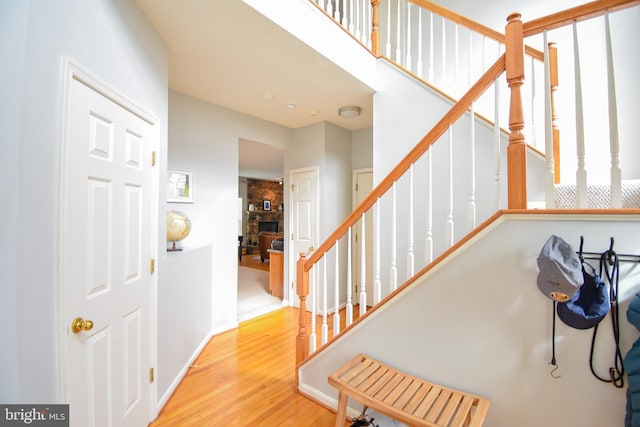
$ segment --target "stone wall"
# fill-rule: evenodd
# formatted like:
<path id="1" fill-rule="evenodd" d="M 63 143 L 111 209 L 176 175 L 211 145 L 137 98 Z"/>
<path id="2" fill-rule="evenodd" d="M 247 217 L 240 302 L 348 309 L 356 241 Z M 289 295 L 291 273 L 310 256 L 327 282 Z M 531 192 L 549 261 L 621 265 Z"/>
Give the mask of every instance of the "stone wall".
<path id="1" fill-rule="evenodd" d="M 247 178 L 247 210 L 250 210 L 249 206 L 253 204 L 255 211 L 249 211 L 247 225 L 247 234 L 245 238 L 246 245 L 257 244 L 258 230 L 258 223 L 261 221 L 278 221 L 278 232 L 284 232 L 283 211 L 283 184 L 277 181 L 260 180 Z M 268 201 L 270 205 L 270 210 L 265 210 L 265 201 Z"/>

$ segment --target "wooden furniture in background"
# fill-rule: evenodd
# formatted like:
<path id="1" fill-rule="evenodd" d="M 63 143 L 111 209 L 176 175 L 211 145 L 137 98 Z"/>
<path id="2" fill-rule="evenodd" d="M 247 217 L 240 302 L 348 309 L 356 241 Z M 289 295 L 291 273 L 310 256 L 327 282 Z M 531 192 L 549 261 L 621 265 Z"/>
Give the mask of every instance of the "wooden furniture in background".
<path id="1" fill-rule="evenodd" d="M 339 390 L 338 408 L 335 425 L 339 427 L 344 425 L 349 397 L 376 411 L 413 426 L 444 427 L 481 426 L 488 410 L 489 401 L 484 398 L 451 389 L 419 379 L 385 365 L 361 353 L 339 369 L 329 377 L 328 382 Z"/>
<path id="2" fill-rule="evenodd" d="M 283 251 L 272 249 L 268 250 L 270 262 L 269 271 L 269 290 L 272 295 L 283 299 L 283 288 L 284 266 L 284 255 Z"/>

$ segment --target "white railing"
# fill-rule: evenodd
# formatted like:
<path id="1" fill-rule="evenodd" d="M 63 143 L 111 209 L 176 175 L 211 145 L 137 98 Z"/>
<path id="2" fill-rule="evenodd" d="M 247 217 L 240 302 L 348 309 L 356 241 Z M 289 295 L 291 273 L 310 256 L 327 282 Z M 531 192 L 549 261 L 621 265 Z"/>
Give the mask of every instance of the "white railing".
<path id="1" fill-rule="evenodd" d="M 504 35 L 426 0 L 379 0 L 378 13 L 379 20 L 378 33 L 381 46 L 372 45 L 372 21 L 362 21 L 363 11 L 372 9 L 371 0 L 309 0 L 315 3 L 366 47 L 378 55 L 386 58 L 423 80 L 453 100 L 460 98 L 505 49 Z M 524 82 L 523 93 L 526 122 L 525 135 L 529 145 L 543 144 L 540 150 L 544 150 L 544 127 L 535 125 L 542 124 L 544 116 L 543 91 L 544 86 L 543 51 L 527 47 L 527 67 L 530 74 Z M 476 112 L 492 122 L 496 122 L 493 93 L 477 100 L 474 107 Z M 504 109 L 497 121 L 508 124 L 508 109 Z M 504 105 L 508 105 L 507 91 L 502 91 L 504 98 L 500 101 Z M 367 16 L 373 15 L 369 10 Z"/>
<path id="2" fill-rule="evenodd" d="M 309 333 L 305 335 L 309 342 L 309 351 L 314 352 L 342 330 L 399 287 L 472 230 L 475 226 L 495 213 L 500 208 L 494 202 L 505 197 L 490 197 L 476 200 L 475 193 L 481 189 L 486 193 L 493 191 L 497 180 L 502 193 L 506 192 L 504 173 L 496 172 L 496 165 L 500 165 L 505 154 L 504 135 L 501 140 L 494 140 L 494 128 L 473 125 L 477 118 L 471 114 L 473 103 L 487 87 L 493 93 L 497 81 L 505 82 L 501 74 L 505 63 L 503 55 L 494 65 L 477 88 L 463 98 L 456 111 L 443 118 L 437 130 L 423 139 L 431 142 L 426 156 L 410 155 L 402 162 L 407 164 L 393 179 L 389 179 L 384 190 L 378 188 L 379 195 L 372 194 L 369 206 L 352 219 L 346 219 L 351 223 L 329 237 L 328 241 L 311 254 L 308 262 L 314 264 L 308 271 L 310 295 L 309 302 L 312 315 Z M 365 248 L 373 242 L 374 266 L 366 265 Z M 359 265 L 353 265 L 352 249 L 355 245 L 356 233 L 360 250 Z M 352 274 L 358 268 L 360 280 L 356 289 L 352 289 Z M 371 221 L 374 235 L 369 236 L 365 231 Z M 477 159 L 494 156 L 492 162 L 481 162 Z M 344 257 L 348 261 L 347 269 L 340 268 Z M 476 147 L 470 150 L 469 140 L 475 141 Z M 503 147 L 492 147 L 495 141 Z M 444 206 L 440 200 L 448 200 Z M 414 243 L 425 242 L 423 246 Z"/>

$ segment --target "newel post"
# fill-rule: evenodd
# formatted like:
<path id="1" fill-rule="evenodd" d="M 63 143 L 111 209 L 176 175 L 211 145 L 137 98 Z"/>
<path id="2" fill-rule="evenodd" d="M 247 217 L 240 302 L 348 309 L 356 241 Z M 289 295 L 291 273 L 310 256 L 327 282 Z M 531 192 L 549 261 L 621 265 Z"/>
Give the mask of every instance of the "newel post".
<path id="1" fill-rule="evenodd" d="M 300 253 L 297 263 L 296 275 L 297 285 L 297 293 L 300 301 L 299 314 L 299 327 L 298 334 L 296 338 L 296 364 L 300 363 L 308 357 L 309 351 L 309 347 L 308 336 L 306 331 L 307 319 L 306 301 L 309 291 L 309 272 L 304 270 L 304 265 L 306 258 L 306 253 Z"/>
<path id="2" fill-rule="evenodd" d="M 511 90 L 510 102 L 509 125 L 510 133 L 507 151 L 508 187 L 508 209 L 526 209 L 527 205 L 526 172 L 526 146 L 523 132 L 524 126 L 524 119 L 521 90 L 524 80 L 524 58 L 523 25 L 520 14 L 514 13 L 508 17 L 505 31 L 506 37 L 506 73 L 508 85 Z"/>
<path id="3" fill-rule="evenodd" d="M 371 45 L 371 49 L 374 55 L 378 57 L 380 53 L 380 46 L 379 23 L 379 8 L 380 0 L 371 0 L 372 12 L 372 22 Z"/>

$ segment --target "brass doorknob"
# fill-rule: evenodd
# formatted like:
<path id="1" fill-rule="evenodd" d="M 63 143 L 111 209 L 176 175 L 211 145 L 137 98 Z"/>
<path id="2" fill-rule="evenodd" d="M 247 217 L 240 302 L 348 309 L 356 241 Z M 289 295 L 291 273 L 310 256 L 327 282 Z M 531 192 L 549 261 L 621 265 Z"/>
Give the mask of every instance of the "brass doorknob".
<path id="1" fill-rule="evenodd" d="M 88 331 L 92 329 L 94 324 L 91 320 L 85 320 L 79 317 L 72 321 L 71 326 L 73 333 L 78 333 L 82 330 Z"/>

